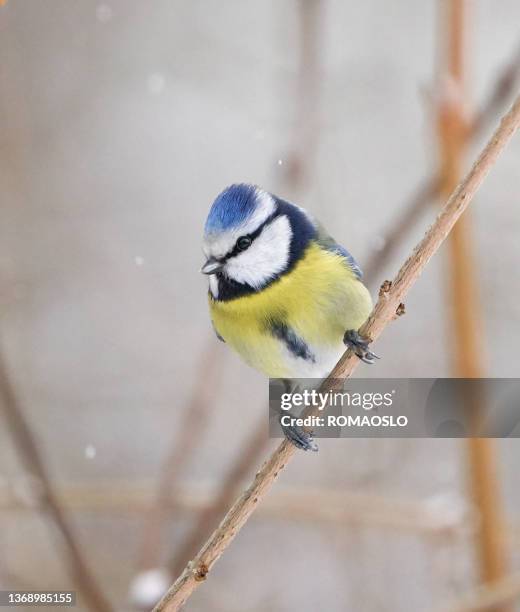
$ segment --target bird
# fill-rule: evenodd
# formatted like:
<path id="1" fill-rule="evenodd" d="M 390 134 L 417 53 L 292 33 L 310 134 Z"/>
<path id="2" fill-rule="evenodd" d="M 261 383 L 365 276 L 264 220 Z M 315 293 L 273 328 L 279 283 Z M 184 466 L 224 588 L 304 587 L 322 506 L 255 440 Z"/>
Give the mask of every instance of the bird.
<path id="1" fill-rule="evenodd" d="M 362 271 L 353 256 L 332 238 L 321 224 L 306 210 L 252 184 L 240 183 L 225 188 L 214 200 L 204 225 L 203 252 L 206 260 L 200 271 L 209 276 L 208 298 L 211 321 L 218 338 L 226 343 L 240 355 L 246 363 L 269 377 L 285 380 L 322 378 L 328 375 L 348 346 L 362 361 L 371 364 L 379 357 L 369 350 L 369 339 L 361 336 L 358 330 L 367 319 L 372 309 L 372 298 L 362 279 Z M 283 427 L 286 436 L 299 448 L 317 450 L 310 433 Z"/>

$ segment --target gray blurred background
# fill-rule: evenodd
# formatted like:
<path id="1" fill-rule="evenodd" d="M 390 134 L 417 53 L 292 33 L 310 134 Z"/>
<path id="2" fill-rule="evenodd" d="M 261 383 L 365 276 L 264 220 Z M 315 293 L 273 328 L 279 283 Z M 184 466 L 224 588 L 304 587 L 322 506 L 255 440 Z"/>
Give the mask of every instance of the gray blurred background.
<path id="1" fill-rule="evenodd" d="M 80 543 L 86 563 L 115 610 L 130 610 L 128 590 L 139 568 L 145 520 L 166 455 L 180 442 L 204 353 L 218 362 L 206 411 L 193 450 L 177 476 L 172 515 L 163 525 L 156 564 L 167 563 L 238 458 L 246 437 L 266 413 L 267 382 L 212 336 L 206 304 L 206 278 L 200 276 L 202 227 L 211 201 L 230 182 L 251 181 L 309 208 L 362 264 L 384 245 L 387 231 L 420 179 L 429 175 L 437 160 L 433 115 L 438 3 L 324 0 L 319 12 L 316 95 L 306 109 L 301 90 L 301 3 L 294 0 L 88 1 L 10 1 L 0 7 L 0 265 L 1 348 L 11 383 Z M 402 610 L 435 610 L 475 585 L 475 553 L 471 543 L 471 505 L 467 494 L 465 445 L 457 440 L 342 440 L 321 440 L 319 455 L 300 454 L 186 606 L 191 611 Z M 511 378 L 518 375 L 520 176 L 520 138 L 514 139 L 479 192 L 473 208 L 487 375 Z M 57 530 L 39 509 L 36 489 L 4 419 L 0 436 L 0 584 L 3 588 L 74 589 Z M 382 358 L 373 369 L 361 364 L 356 376 L 435 377 L 451 375 L 445 252 L 432 261 L 406 301 L 407 314 L 389 327 L 376 347 Z M 470 107 L 477 107 L 520 42 L 520 7 L 517 0 L 472 1 L 468 41 Z M 513 568 L 518 568 L 519 442 L 499 441 L 497 448 Z M 436 212 L 433 204 L 373 281 L 374 295 L 383 278 L 391 278 Z M 304 181 L 291 180 L 291 155 L 303 135 L 309 151 Z M 478 150 L 482 138 L 470 147 L 468 162 Z"/>

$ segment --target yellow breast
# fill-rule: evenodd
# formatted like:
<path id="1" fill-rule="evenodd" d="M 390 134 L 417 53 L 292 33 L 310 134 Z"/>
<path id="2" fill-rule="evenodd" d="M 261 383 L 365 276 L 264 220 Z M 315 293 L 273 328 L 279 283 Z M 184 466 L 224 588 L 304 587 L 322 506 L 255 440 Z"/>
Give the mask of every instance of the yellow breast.
<path id="1" fill-rule="evenodd" d="M 270 331 L 270 325 L 274 322 L 286 324 L 313 349 L 325 346 L 340 346 L 346 329 L 358 329 L 367 318 L 373 304 L 368 291 L 357 278 L 341 256 L 321 248 L 312 242 L 300 260 L 289 273 L 284 275 L 261 291 L 227 301 L 218 301 L 209 296 L 211 317 L 217 333 L 251 365 L 270 376 L 280 377 L 293 375 L 286 358 L 287 350 Z"/>

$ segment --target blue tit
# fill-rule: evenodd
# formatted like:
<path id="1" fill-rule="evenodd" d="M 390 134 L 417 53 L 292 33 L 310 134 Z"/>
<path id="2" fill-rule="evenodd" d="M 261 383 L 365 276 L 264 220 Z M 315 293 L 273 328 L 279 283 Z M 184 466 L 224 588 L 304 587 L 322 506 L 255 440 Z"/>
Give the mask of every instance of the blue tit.
<path id="1" fill-rule="evenodd" d="M 368 342 L 356 332 L 366 320 L 372 308 L 371 296 L 362 281 L 362 272 L 351 254 L 336 242 L 307 211 L 253 185 L 235 184 L 225 189 L 214 201 L 206 221 L 203 244 L 206 261 L 201 271 L 209 276 L 209 305 L 212 322 L 218 337 L 238 352 L 248 364 L 272 378 L 321 378 L 329 374 L 348 345 L 361 359 L 371 364 L 377 356 L 368 349 Z"/>

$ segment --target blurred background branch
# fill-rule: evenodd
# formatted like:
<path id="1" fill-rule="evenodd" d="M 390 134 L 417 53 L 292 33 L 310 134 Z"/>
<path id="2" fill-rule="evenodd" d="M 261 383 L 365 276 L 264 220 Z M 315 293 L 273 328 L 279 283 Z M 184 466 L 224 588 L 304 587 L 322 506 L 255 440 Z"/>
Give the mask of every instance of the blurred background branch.
<path id="1" fill-rule="evenodd" d="M 258 425 L 245 440 L 240 449 L 228 472 L 225 476 L 219 490 L 212 503 L 200 512 L 193 528 L 180 545 L 176 547 L 175 553 L 168 563 L 171 576 L 177 576 L 189 560 L 198 550 L 203 543 L 214 530 L 220 518 L 236 497 L 238 488 L 260 459 L 262 453 L 266 448 L 268 439 L 265 420 L 263 417 Z"/>
<path id="2" fill-rule="evenodd" d="M 461 177 L 467 143 L 468 126 L 466 68 L 466 36 L 470 5 L 466 0 L 448 0 L 442 4 L 442 16 L 439 28 L 441 43 L 437 124 L 440 153 L 441 194 L 446 198 L 453 191 Z M 475 256 L 471 211 L 467 211 L 454 228 L 449 238 L 448 299 L 450 303 L 451 325 L 450 337 L 454 346 L 453 374 L 456 378 L 481 378 L 486 375 L 483 363 L 484 333 L 478 286 L 478 266 Z M 469 437 L 466 442 L 468 453 L 469 487 L 479 514 L 479 522 L 475 540 L 480 579 L 491 584 L 507 576 L 508 566 L 502 498 L 499 484 L 500 478 L 493 439 Z M 464 398 L 473 419 L 478 420 L 483 412 L 485 397 L 468 396 Z M 510 83 L 512 78 L 503 76 L 499 78 L 497 90 L 503 94 L 505 83 Z M 477 118 L 473 126 L 480 127 L 485 121 Z"/>
<path id="3" fill-rule="evenodd" d="M 297 0 L 297 11 L 299 41 L 298 50 L 297 84 L 294 99 L 294 109 L 291 133 L 291 142 L 288 148 L 287 160 L 283 167 L 283 177 L 292 198 L 298 200 L 310 182 L 319 144 L 320 126 L 320 94 L 323 86 L 321 60 L 323 49 L 323 30 L 326 6 L 326 0 Z"/>
<path id="4" fill-rule="evenodd" d="M 491 584 L 482 585 L 470 592 L 454 600 L 448 605 L 439 608 L 439 612 L 496 612 L 497 610 L 510 609 L 511 605 L 518 601 L 520 597 L 520 573 L 516 573 L 500 579 Z"/>
<path id="5" fill-rule="evenodd" d="M 386 231 L 382 248 L 373 252 L 364 266 L 364 271 L 368 282 L 373 285 L 377 284 L 379 275 L 383 266 L 387 264 L 389 259 L 393 257 L 396 251 L 413 229 L 426 209 L 430 205 L 442 195 L 442 188 L 443 182 L 442 173 L 436 172 L 417 186 L 410 199 L 405 202 L 391 227 Z M 520 78 L 520 47 L 518 47 L 511 57 L 499 71 L 499 75 L 491 87 L 488 96 L 472 120 L 465 119 L 463 128 L 465 137 L 470 141 L 476 140 L 482 133 L 485 128 L 497 115 L 501 113 L 517 89 Z"/>
<path id="6" fill-rule="evenodd" d="M 202 352 L 200 362 L 195 370 L 196 375 L 192 391 L 186 404 L 181 410 L 183 417 L 174 437 L 158 478 L 157 489 L 154 504 L 146 509 L 139 555 L 137 575 L 131 587 L 131 598 L 137 607 L 141 607 L 141 598 L 147 609 L 156 602 L 141 594 L 139 586 L 143 579 L 142 575 L 150 570 L 158 571 L 162 564 L 163 543 L 169 522 L 175 519 L 175 501 L 178 497 L 181 478 L 186 467 L 199 446 L 208 427 L 212 412 L 216 404 L 222 377 L 224 360 L 218 356 L 216 338 L 210 337 Z"/>
<path id="7" fill-rule="evenodd" d="M 48 516 L 60 534 L 65 566 L 70 573 L 76 586 L 88 607 L 93 612 L 112 612 L 112 608 L 90 570 L 84 557 L 84 550 L 79 542 L 68 517 L 61 506 L 52 486 L 42 454 L 38 448 L 32 432 L 26 420 L 23 415 L 5 365 L 2 353 L 0 351 L 0 402 L 7 422 L 10 428 L 11 436 L 18 455 L 28 471 L 34 477 L 33 492 L 39 506 Z"/>
<path id="8" fill-rule="evenodd" d="M 470 507 L 457 507 L 457 512 L 447 513 L 437 507 L 436 499 L 390 499 L 382 495 L 346 490 L 338 490 L 322 487 L 316 488 L 305 486 L 283 486 L 276 489 L 259 508 L 258 515 L 265 517 L 306 522 L 343 523 L 354 525 L 408 532 L 462 533 L 467 534 L 474 530 L 474 517 Z M 120 482 L 111 482 L 61 487 L 55 491 L 61 505 L 69 511 L 113 514 L 124 517 L 148 512 L 154 503 L 150 488 L 146 483 Z M 198 536 L 202 538 L 207 531 L 211 531 L 228 506 L 217 513 L 216 502 L 222 494 L 223 486 L 216 495 L 212 488 L 185 484 L 178 487 L 176 499 L 169 502 L 166 509 L 170 516 L 197 513 Z M 34 505 L 30 505 L 16 493 L 14 486 L 0 494 L 0 510 L 7 512 L 34 511 Z M 511 522 L 511 531 L 520 537 L 520 519 L 515 523 Z M 304 503 L 308 497 L 319 498 L 323 502 L 315 505 Z M 243 479 L 242 477 L 232 489 L 233 500 Z M 210 516 L 209 522 L 203 525 L 201 519 L 203 515 Z M 188 556 L 182 559 L 182 564 L 186 563 Z M 249 469 L 244 475 L 249 475 Z"/>

